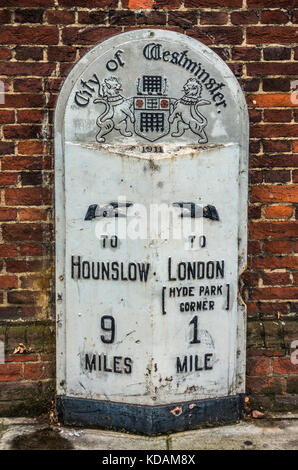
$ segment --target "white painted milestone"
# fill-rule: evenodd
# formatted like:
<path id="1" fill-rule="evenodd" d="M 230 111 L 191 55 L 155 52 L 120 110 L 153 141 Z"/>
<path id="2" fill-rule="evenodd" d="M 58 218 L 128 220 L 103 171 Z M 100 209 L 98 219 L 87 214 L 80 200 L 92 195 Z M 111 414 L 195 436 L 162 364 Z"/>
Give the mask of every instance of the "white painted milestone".
<path id="1" fill-rule="evenodd" d="M 248 123 L 246 104 L 241 90 L 231 71 L 215 53 L 198 41 L 170 31 L 142 30 L 117 35 L 96 46 L 78 62 L 66 80 L 57 103 L 55 127 L 56 155 L 56 278 L 57 312 L 57 390 L 58 396 L 117 403 L 155 406 L 236 396 L 244 392 L 245 350 L 245 307 L 238 293 L 238 277 L 246 264 L 247 172 Z"/>

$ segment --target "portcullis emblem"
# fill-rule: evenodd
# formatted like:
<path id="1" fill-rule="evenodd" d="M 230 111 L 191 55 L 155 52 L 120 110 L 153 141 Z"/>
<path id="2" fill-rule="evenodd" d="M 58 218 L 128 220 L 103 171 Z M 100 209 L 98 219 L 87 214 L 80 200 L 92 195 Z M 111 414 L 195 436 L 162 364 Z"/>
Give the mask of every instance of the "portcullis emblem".
<path id="1" fill-rule="evenodd" d="M 94 99 L 95 104 L 100 103 L 105 105 L 104 111 L 98 116 L 96 123 L 99 129 L 95 139 L 99 142 L 106 142 L 105 136 L 114 130 L 118 130 L 122 136 L 129 137 L 133 136 L 133 131 L 139 136 L 149 141 L 154 142 L 170 133 L 172 137 L 178 138 L 188 131 L 198 136 L 198 143 L 207 143 L 208 139 L 205 129 L 208 123 L 207 119 L 199 110 L 200 106 L 212 104 L 201 97 L 202 86 L 197 78 L 189 78 L 183 87 L 184 95 L 178 99 L 167 96 L 167 78 L 160 75 L 145 75 L 137 79 L 137 96 L 128 99 L 119 93 L 122 88 L 120 80 L 114 76 L 106 78 L 100 88 L 100 98 Z"/>

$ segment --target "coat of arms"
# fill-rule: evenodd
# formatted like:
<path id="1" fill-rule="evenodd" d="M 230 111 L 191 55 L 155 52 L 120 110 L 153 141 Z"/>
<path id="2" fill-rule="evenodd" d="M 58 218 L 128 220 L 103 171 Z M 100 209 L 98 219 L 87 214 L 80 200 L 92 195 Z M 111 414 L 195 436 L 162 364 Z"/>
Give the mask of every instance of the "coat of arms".
<path id="1" fill-rule="evenodd" d="M 208 123 L 207 119 L 199 110 L 199 106 L 211 104 L 210 101 L 201 98 L 202 86 L 197 78 L 189 78 L 183 87 L 184 95 L 179 99 L 167 96 L 167 78 L 160 75 L 145 75 L 137 80 L 137 95 L 131 98 L 124 97 L 120 92 L 122 88 L 120 80 L 115 77 L 106 78 L 100 88 L 100 98 L 95 99 L 94 103 L 103 103 L 106 107 L 96 120 L 99 131 L 96 136 L 97 142 L 106 142 L 105 136 L 115 129 L 123 136 L 130 137 L 134 134 L 129 128 L 129 120 L 133 125 L 134 133 L 149 141 L 153 142 L 170 133 L 172 137 L 180 137 L 187 129 L 198 136 L 198 143 L 207 143 L 208 139 L 204 129 Z"/>

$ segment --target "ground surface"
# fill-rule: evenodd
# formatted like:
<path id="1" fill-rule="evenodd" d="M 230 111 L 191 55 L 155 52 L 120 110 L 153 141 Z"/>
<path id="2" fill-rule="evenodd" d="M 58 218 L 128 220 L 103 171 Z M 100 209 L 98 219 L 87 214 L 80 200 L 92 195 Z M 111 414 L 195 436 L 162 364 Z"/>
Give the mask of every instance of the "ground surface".
<path id="1" fill-rule="evenodd" d="M 257 450 L 293 450 L 298 449 L 298 413 L 287 413 L 283 414 L 270 414 L 266 418 L 243 421 L 237 424 L 173 434 L 148 438 L 137 435 L 92 429 L 88 429 L 52 426 L 48 424 L 45 420 L 24 418 L 0 418 L 0 450 L 54 449 L 103 450 L 234 450 L 252 449 Z"/>

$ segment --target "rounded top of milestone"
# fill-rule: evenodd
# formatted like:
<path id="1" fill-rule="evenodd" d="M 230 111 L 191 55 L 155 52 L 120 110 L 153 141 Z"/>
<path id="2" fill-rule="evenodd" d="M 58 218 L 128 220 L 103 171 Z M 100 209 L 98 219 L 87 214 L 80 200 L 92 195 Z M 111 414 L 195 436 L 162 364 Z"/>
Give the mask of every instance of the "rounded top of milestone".
<path id="1" fill-rule="evenodd" d="M 198 41 L 182 34 L 170 31 L 145 29 L 127 32 L 112 37 L 96 46 L 80 60 L 71 72 L 64 86 L 59 100 L 65 109 L 65 134 L 66 140 L 92 144 L 131 145 L 140 144 L 150 146 L 166 143 L 180 145 L 190 144 L 203 145 L 233 142 L 238 141 L 241 128 L 241 108 L 243 108 L 243 95 L 236 79 L 225 63 L 210 49 Z"/>

